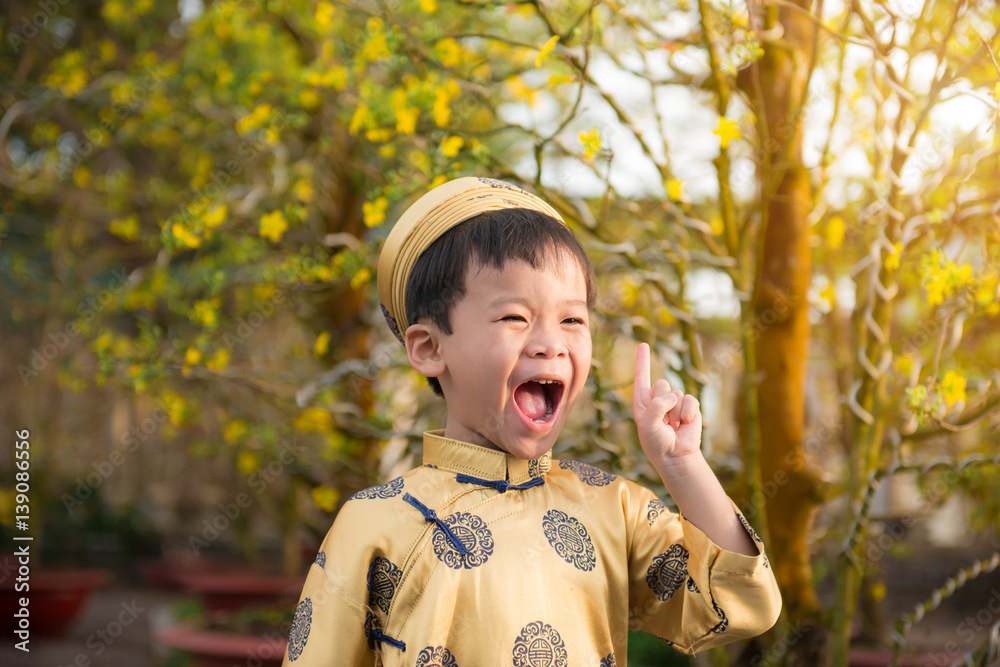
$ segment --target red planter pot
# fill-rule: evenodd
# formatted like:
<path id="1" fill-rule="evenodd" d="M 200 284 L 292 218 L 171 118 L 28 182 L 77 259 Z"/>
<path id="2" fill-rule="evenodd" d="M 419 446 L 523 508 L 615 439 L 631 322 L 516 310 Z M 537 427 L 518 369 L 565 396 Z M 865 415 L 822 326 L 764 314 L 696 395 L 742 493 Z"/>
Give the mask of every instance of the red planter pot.
<path id="1" fill-rule="evenodd" d="M 104 570 L 92 569 L 69 571 L 39 571 L 32 569 L 26 580 L 28 591 L 16 591 L 18 575 L 17 559 L 9 556 L 2 559 L 4 571 L 11 573 L 0 582 L 0 627 L 6 636 L 13 636 L 13 631 L 18 628 L 18 619 L 13 616 L 21 609 L 20 598 L 27 598 L 30 629 L 32 635 L 55 636 L 62 634 L 77 616 L 95 589 L 108 584 L 109 578 Z"/>
<path id="2" fill-rule="evenodd" d="M 255 605 L 286 599 L 293 603 L 297 600 L 305 581 L 305 577 L 275 576 L 236 571 L 234 572 L 205 572 L 201 573 L 187 572 L 178 575 L 178 579 L 184 589 L 203 596 L 207 612 L 234 611 L 250 605 Z"/>
<path id="3" fill-rule="evenodd" d="M 241 636 L 216 632 L 200 631 L 186 625 L 178 625 L 161 630 L 156 635 L 157 641 L 165 647 L 188 654 L 192 658 L 191 667 L 230 667 L 234 664 L 252 664 L 264 667 L 281 665 L 288 641 L 276 632 L 262 635 Z"/>

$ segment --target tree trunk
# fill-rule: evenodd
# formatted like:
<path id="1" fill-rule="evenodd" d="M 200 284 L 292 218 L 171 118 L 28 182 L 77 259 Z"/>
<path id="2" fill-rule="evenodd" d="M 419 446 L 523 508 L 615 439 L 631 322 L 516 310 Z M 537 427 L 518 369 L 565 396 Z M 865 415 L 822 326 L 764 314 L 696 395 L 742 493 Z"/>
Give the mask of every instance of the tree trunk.
<path id="1" fill-rule="evenodd" d="M 737 82 L 752 100 L 761 141 L 758 175 L 762 196 L 761 214 L 763 234 L 753 298 L 758 335 L 755 346 L 757 365 L 758 396 L 761 451 L 760 466 L 773 566 L 782 592 L 785 612 L 793 625 L 816 622 L 820 608 L 813 584 L 811 563 L 806 537 L 814 508 L 822 501 L 817 477 L 806 465 L 803 447 L 805 386 L 810 330 L 807 293 L 810 281 L 812 257 L 808 217 L 811 201 L 809 176 L 802 162 L 801 112 L 811 70 L 810 51 L 817 36 L 814 24 L 801 11 L 766 9 L 764 30 L 769 34 L 780 33 L 780 42 L 764 42 L 764 57 L 742 72 Z M 808 2 L 796 0 L 808 12 Z"/>

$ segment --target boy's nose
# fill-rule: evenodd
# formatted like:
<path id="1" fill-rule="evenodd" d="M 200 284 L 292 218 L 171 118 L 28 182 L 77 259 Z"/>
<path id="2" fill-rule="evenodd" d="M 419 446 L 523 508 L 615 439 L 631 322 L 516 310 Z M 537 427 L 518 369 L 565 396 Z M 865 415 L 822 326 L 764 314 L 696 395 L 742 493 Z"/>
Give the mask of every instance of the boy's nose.
<path id="1" fill-rule="evenodd" d="M 553 358 L 567 355 L 568 350 L 562 337 L 557 332 L 545 327 L 541 327 L 537 331 L 529 343 L 527 352 L 531 357 Z"/>

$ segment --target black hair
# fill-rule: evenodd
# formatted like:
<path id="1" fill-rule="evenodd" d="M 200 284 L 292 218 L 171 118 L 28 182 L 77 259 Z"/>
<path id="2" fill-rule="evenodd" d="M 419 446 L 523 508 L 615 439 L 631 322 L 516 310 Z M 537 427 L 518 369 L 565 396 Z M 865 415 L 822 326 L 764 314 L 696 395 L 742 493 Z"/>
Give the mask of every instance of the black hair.
<path id="1" fill-rule="evenodd" d="M 440 236 L 418 258 L 410 274 L 406 287 L 405 304 L 409 326 L 422 318 L 428 319 L 447 335 L 451 335 L 450 308 L 466 294 L 466 279 L 470 266 L 490 267 L 501 271 L 507 261 L 521 260 L 537 269 L 555 251 L 565 250 L 578 262 L 583 272 L 586 285 L 588 309 L 592 309 L 596 299 L 596 282 L 593 266 L 582 245 L 570 229 L 555 218 L 533 209 L 511 208 L 485 212 L 460 223 Z M 438 378 L 428 378 L 428 383 L 437 395 L 443 396 Z"/>

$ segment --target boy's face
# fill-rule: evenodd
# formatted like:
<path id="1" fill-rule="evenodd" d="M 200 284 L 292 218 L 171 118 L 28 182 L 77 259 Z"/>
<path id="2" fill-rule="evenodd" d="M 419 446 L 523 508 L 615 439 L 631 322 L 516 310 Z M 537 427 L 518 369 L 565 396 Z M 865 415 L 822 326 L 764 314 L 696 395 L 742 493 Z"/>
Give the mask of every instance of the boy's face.
<path id="1" fill-rule="evenodd" d="M 552 447 L 588 376 L 592 353 L 585 277 L 576 259 L 564 251 L 550 251 L 539 269 L 518 260 L 508 262 L 502 271 L 473 264 L 466 279 L 466 295 L 451 308 L 452 335 L 439 334 L 438 341 L 445 372 L 438 377 L 447 403 L 446 437 L 505 451 L 520 458 L 536 458 Z"/>

